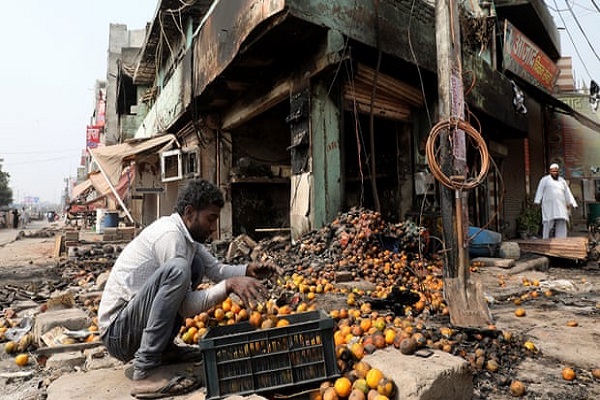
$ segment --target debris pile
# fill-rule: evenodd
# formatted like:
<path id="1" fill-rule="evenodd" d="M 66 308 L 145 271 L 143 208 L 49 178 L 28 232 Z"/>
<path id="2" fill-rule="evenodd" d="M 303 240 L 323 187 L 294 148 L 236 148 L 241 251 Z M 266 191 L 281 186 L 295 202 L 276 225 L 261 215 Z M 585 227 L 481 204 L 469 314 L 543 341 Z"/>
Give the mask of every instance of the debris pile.
<path id="1" fill-rule="evenodd" d="M 510 385 L 512 366 L 525 357 L 539 356 L 538 348 L 524 346 L 524 339 L 491 326 L 486 329 L 463 329 L 451 326 L 446 305 L 443 298 L 442 259 L 439 255 L 428 251 L 430 247 L 428 231 L 412 222 L 386 223 L 378 212 L 356 208 L 337 217 L 331 224 L 305 235 L 292 245 L 287 237 L 260 241 L 248 258 L 240 257 L 236 261 L 263 260 L 277 263 L 285 272 L 270 289 L 278 293 L 265 303 L 247 312 L 229 298 L 228 302 L 188 321 L 181 331 L 186 342 L 192 344 L 199 340 L 208 327 L 218 324 L 227 324 L 250 318 L 260 322 L 250 322 L 260 328 L 276 326 L 277 316 L 319 308 L 327 311 L 337 321 L 334 335 L 339 369 L 345 375 L 356 375 L 356 367 L 365 355 L 387 346 L 394 346 L 406 355 L 419 354 L 432 349 L 440 350 L 465 358 L 473 372 L 477 392 L 484 398 L 494 387 L 489 381 L 501 386 Z"/>

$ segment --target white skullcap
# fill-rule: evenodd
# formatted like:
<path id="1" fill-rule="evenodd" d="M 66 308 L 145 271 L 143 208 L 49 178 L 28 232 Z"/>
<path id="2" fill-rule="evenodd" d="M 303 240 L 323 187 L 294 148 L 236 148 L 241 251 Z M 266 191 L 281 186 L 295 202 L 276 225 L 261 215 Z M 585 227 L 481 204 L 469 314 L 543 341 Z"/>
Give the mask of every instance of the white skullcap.
<path id="1" fill-rule="evenodd" d="M 549 168 L 550 170 L 555 169 L 560 169 L 559 165 L 556 163 L 552 163 L 554 164 L 551 164 Z"/>

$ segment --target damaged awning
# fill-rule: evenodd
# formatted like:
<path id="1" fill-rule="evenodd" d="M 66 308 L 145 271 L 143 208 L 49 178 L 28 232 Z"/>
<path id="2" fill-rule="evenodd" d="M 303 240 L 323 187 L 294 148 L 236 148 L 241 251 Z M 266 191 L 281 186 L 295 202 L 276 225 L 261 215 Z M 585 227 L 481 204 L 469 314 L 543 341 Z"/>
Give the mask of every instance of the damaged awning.
<path id="1" fill-rule="evenodd" d="M 171 149 L 174 143 L 177 143 L 175 135 L 171 134 L 165 134 L 167 135 L 155 136 L 149 139 L 141 139 L 120 144 L 96 148 L 88 150 L 98 165 L 101 171 L 105 173 L 112 185 L 116 185 L 120 178 L 123 167 L 123 162 L 128 158 L 142 153 L 151 152 L 159 152 Z"/>
<path id="2" fill-rule="evenodd" d="M 173 145 L 177 143 L 175 135 L 171 134 L 167 134 L 146 139 L 135 140 L 120 144 L 102 147 L 94 149 L 88 148 L 89 153 L 98 167 L 99 171 L 95 171 L 89 175 L 89 179 L 94 187 L 102 196 L 111 195 L 115 198 L 131 222 L 135 222 L 124 203 L 123 199 L 132 185 L 135 174 L 135 165 L 133 162 L 128 165 L 123 164 L 128 160 L 133 161 L 136 155 L 152 152 L 157 153 L 171 149 Z"/>
<path id="3" fill-rule="evenodd" d="M 71 200 L 75 200 L 80 196 L 84 194 L 90 189 L 93 187 L 91 180 L 89 178 L 84 181 L 74 186 L 71 192 L 71 197 L 70 195 Z"/>
<path id="4" fill-rule="evenodd" d="M 114 201 L 118 201 L 107 181 L 99 171 L 94 171 L 89 174 L 87 179 L 73 188 L 71 195 L 71 204 L 80 204 L 87 205 L 98 202 L 106 197 L 111 197 Z M 121 199 L 126 198 L 134 182 L 136 169 L 134 163 L 132 163 L 123 169 L 118 183 L 115 187 L 116 191 Z M 88 199 L 87 197 L 93 189 L 96 195 L 93 199 Z"/>
<path id="5" fill-rule="evenodd" d="M 121 199 L 125 198 L 135 179 L 135 164 L 133 163 L 123 169 L 121 176 L 115 188 Z M 93 186 L 100 196 L 114 196 L 111 188 L 100 172 L 97 171 L 89 175 L 89 179 Z"/>

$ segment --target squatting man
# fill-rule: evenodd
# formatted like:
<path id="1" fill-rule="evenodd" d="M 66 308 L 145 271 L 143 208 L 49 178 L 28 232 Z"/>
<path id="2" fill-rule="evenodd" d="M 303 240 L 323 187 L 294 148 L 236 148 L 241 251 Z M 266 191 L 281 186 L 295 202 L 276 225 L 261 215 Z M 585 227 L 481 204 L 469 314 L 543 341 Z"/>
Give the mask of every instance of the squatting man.
<path id="1" fill-rule="evenodd" d="M 125 362 L 133 361 L 133 376 L 134 386 L 131 394 L 137 398 L 157 398 L 182 394 L 196 388 L 199 383 L 197 377 L 182 375 L 170 376 L 159 366 L 170 363 L 196 359 L 200 356 L 196 349 L 175 345 L 174 340 L 184 319 L 195 315 L 221 302 L 233 293 L 246 305 L 265 300 L 269 292 L 260 280 L 279 271 L 277 266 L 253 262 L 242 265 L 228 265 L 220 262 L 202 245 L 217 229 L 217 222 L 225 199 L 217 186 L 205 180 L 192 180 L 179 193 L 174 213 L 160 218 L 145 228 L 123 250 L 115 262 L 106 284 L 98 311 L 101 338 L 111 355 Z M 203 289 L 196 289 L 203 278 L 207 278 L 216 284 Z"/>

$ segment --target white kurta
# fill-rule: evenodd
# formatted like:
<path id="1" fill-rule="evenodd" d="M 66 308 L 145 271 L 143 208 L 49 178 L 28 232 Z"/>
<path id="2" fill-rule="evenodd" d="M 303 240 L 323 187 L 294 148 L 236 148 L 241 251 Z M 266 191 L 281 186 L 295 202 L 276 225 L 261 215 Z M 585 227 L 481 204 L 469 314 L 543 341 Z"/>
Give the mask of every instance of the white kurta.
<path id="1" fill-rule="evenodd" d="M 555 181 L 551 175 L 546 175 L 540 180 L 533 203 L 542 205 L 542 221 L 548 221 L 556 219 L 560 219 L 569 220 L 569 212 L 567 206 L 577 207 L 577 204 L 564 178 L 560 177 Z"/>

